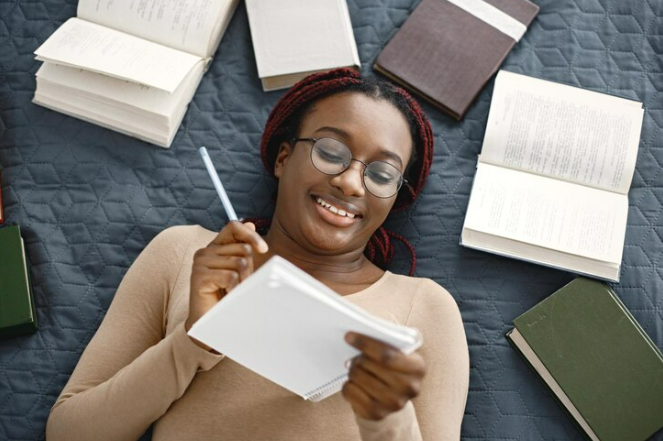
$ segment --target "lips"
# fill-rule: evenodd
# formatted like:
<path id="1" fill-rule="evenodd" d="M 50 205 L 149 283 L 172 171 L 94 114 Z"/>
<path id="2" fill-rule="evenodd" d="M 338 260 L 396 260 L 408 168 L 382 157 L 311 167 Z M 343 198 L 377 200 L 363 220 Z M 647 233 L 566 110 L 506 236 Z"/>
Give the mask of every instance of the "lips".
<path id="1" fill-rule="evenodd" d="M 311 199 L 319 216 L 326 222 L 337 227 L 348 227 L 359 221 L 362 217 L 360 210 L 350 204 L 340 202 L 334 198 L 328 197 L 326 198 L 319 196 L 312 195 Z"/>

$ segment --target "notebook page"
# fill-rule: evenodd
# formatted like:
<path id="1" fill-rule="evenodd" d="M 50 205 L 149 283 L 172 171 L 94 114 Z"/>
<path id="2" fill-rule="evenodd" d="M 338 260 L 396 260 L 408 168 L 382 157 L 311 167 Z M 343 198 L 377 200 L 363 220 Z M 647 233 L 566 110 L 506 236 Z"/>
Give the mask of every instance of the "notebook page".
<path id="1" fill-rule="evenodd" d="M 144 1 L 90 0 L 79 0 L 77 14 L 79 18 L 99 24 L 176 49 L 192 53 L 202 57 L 211 56 L 212 46 L 221 24 L 234 10 L 238 0 L 180 0 L 174 1 L 166 0 Z"/>
<path id="2" fill-rule="evenodd" d="M 231 292 L 194 324 L 189 334 L 240 364 L 303 397 L 307 394 L 334 379 L 344 376 L 347 372 L 346 363 L 360 352 L 345 342 L 344 335 L 350 330 L 371 335 L 401 347 L 406 346 L 407 336 L 397 343 L 393 337 L 382 335 L 364 321 L 333 306 L 329 302 L 320 300 L 313 292 L 315 288 L 307 283 L 301 284 L 292 283 L 289 276 L 274 270 L 275 262 L 273 258 Z"/>
<path id="3" fill-rule="evenodd" d="M 623 194 L 628 193 L 634 172 L 644 112 L 641 103 L 613 96 L 504 71 L 500 71 L 496 79 L 481 157 L 481 161 L 574 182 Z"/>
<path id="4" fill-rule="evenodd" d="M 38 60 L 82 68 L 114 77 L 158 88 L 171 93 L 181 84 L 183 80 L 196 64 L 203 63 L 202 58 L 176 50 L 86 21 L 75 18 L 71 18 L 56 30 L 35 52 Z"/>

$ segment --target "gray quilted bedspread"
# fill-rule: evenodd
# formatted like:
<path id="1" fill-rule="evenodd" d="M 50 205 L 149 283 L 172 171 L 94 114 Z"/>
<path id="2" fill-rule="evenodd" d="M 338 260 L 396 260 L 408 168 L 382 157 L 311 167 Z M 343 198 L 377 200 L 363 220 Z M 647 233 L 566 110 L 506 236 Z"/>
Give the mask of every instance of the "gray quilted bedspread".
<path id="1" fill-rule="evenodd" d="M 120 281 L 139 252 L 161 230 L 175 224 L 200 224 L 212 230 L 224 226 L 225 215 L 195 148 L 203 144 L 209 148 L 240 217 L 271 215 L 274 181 L 264 173 L 259 156 L 259 141 L 266 117 L 282 92 L 263 93 L 258 79 L 244 4 L 240 5 L 169 151 L 31 104 L 37 67 L 32 52 L 66 19 L 76 14 L 76 0 L 0 0 L 0 164 L 2 168 L 2 189 L 9 224 L 22 224 L 41 330 L 33 335 L 0 342 L 0 440 L 43 440 L 47 414 L 105 314 Z M 579 440 L 583 438 L 543 386 L 509 346 L 504 336 L 515 318 L 574 277 L 568 273 L 461 248 L 458 242 L 483 136 L 493 87 L 492 80 L 461 123 L 424 104 L 434 126 L 436 146 L 432 173 L 420 198 L 409 211 L 388 219 L 388 225 L 414 243 L 418 256 L 417 276 L 432 277 L 451 292 L 460 305 L 471 353 L 471 383 L 462 434 L 464 440 Z M 504 64 L 510 70 L 642 101 L 646 108 L 636 171 L 629 197 L 630 207 L 621 281 L 613 287 L 658 347 L 663 347 L 663 4 L 662 0 L 535 0 L 541 7 L 540 14 Z M 350 12 L 364 72 L 372 75 L 372 61 L 416 6 L 418 0 L 349 0 Z M 390 269 L 405 274 L 409 264 L 409 255 L 403 247 Z M 652 438 L 663 441 L 663 431 Z"/>

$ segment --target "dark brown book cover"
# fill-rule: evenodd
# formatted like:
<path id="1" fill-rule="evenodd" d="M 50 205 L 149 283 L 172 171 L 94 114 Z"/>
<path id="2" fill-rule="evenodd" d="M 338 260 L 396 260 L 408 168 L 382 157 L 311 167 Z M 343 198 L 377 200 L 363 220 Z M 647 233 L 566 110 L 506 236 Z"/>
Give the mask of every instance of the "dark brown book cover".
<path id="1" fill-rule="evenodd" d="M 379 55 L 374 65 L 376 70 L 407 89 L 421 96 L 460 121 L 487 82 L 493 76 L 516 43 L 516 41 L 489 24 L 446 0 L 422 0 L 403 25 Z M 530 25 L 540 8 L 527 0 L 484 0 L 490 5 L 507 14 L 526 26 Z"/>

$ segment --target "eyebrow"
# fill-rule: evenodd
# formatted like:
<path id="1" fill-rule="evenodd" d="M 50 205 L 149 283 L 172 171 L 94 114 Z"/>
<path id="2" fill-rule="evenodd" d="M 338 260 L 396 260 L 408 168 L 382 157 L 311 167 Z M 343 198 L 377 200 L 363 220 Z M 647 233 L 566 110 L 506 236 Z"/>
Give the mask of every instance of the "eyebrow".
<path id="1" fill-rule="evenodd" d="M 317 129 L 314 134 L 321 131 L 327 131 L 335 133 L 347 139 L 351 138 L 350 134 L 346 131 L 342 129 L 334 127 L 328 126 L 324 126 Z M 398 162 L 401 167 L 403 166 L 403 161 L 400 156 L 392 151 L 384 149 L 381 149 L 379 152 L 380 155 L 390 158 Z"/>

